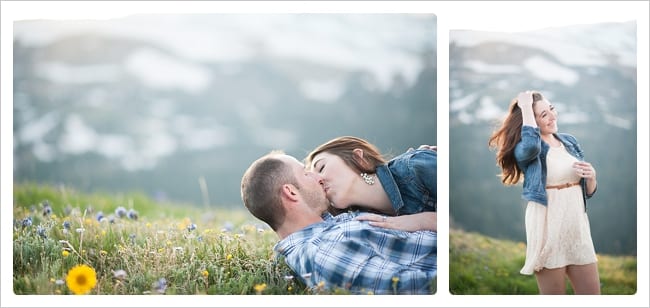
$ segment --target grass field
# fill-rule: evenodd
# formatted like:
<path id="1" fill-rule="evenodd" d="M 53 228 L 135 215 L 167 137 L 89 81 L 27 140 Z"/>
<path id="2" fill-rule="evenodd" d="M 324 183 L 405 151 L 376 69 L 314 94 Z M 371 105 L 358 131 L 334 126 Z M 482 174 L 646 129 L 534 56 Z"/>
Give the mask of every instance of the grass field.
<path id="1" fill-rule="evenodd" d="M 123 295 L 160 294 L 314 294 L 322 290 L 309 290 L 292 276 L 285 264 L 275 262 L 271 251 L 278 237 L 265 225 L 254 219 L 245 211 L 208 209 L 187 205 L 158 203 L 139 193 L 118 194 L 82 194 L 69 188 L 17 183 L 14 187 L 13 226 L 13 290 L 15 294 L 100 294 Z"/>
<path id="2" fill-rule="evenodd" d="M 450 293 L 455 294 L 489 295 L 498 294 L 504 295 L 539 294 L 534 276 L 521 275 L 519 272 L 525 261 L 525 243 L 496 239 L 479 234 L 457 230 L 450 230 Z M 611 256 L 598 254 L 598 265 L 601 284 L 601 294 L 607 294 L 626 295 L 635 294 L 637 289 L 637 258 L 632 256 Z M 572 294 L 570 286 L 567 280 L 567 294 Z"/>

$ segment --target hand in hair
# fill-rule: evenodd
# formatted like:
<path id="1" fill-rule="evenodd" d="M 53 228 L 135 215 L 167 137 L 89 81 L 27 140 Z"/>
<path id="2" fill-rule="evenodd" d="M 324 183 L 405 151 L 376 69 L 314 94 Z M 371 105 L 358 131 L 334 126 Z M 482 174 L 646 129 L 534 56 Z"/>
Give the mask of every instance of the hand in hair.
<path id="1" fill-rule="evenodd" d="M 532 91 L 527 91 L 523 92 L 520 92 L 517 96 L 517 103 L 519 107 L 523 110 L 525 109 L 532 108 L 533 100 Z"/>

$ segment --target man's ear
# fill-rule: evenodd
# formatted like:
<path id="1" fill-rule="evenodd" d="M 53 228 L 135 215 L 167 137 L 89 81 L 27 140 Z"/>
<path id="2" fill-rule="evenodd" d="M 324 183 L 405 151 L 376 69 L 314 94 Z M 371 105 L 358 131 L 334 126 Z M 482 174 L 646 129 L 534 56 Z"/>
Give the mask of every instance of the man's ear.
<path id="1" fill-rule="evenodd" d="M 298 196 L 297 189 L 294 185 L 290 184 L 283 184 L 281 190 L 282 197 L 294 202 L 298 201 L 299 197 Z"/>

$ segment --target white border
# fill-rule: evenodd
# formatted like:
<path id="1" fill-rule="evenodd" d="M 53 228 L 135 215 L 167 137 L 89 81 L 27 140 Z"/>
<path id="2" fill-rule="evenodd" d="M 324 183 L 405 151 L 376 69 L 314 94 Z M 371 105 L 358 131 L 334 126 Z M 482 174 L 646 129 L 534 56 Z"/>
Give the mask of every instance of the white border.
<path id="1" fill-rule="evenodd" d="M 480 24 L 469 24 L 468 21 L 480 21 L 487 26 L 509 17 L 523 25 L 528 19 L 520 17 L 554 20 L 571 16 L 577 23 L 588 22 L 582 18 L 598 11 L 604 22 L 617 12 L 623 12 L 637 19 L 638 40 L 637 45 L 638 153 L 638 193 L 637 294 L 628 296 L 575 296 L 537 297 L 504 295 L 486 296 L 453 296 L 448 291 L 448 239 L 442 230 L 438 241 L 439 263 L 438 294 L 430 296 L 317 296 L 109 296 L 96 297 L 54 296 L 15 296 L 12 291 L 12 265 L 11 232 L 2 232 L 1 242 L 2 248 L 1 306 L 37 307 L 45 305 L 49 307 L 126 306 L 159 307 L 184 307 L 189 305 L 199 307 L 220 306 L 317 307 L 350 306 L 397 307 L 411 306 L 416 307 L 444 306 L 449 307 L 531 307 L 538 306 L 611 307 L 615 306 L 648 307 L 648 201 L 648 122 L 645 118 L 648 114 L 648 1 L 577 1 L 525 2 L 471 1 L 415 1 L 411 2 L 393 1 L 326 2 L 322 1 L 254 2 L 195 2 L 145 1 L 103 2 L 81 1 L 10 2 L 2 1 L 1 6 L 2 69 L 1 82 L 1 153 L 0 202 L 2 229 L 7 230 L 12 224 L 12 209 L 13 174 L 7 170 L 13 170 L 13 133 L 12 53 L 13 21 L 26 18 L 52 17 L 105 19 L 136 13 L 313 13 L 432 13 L 437 15 L 438 88 L 438 104 L 439 190 L 448 193 L 448 170 L 449 156 L 448 113 L 448 97 L 448 34 L 451 29 L 483 29 Z M 448 230 L 448 194 L 439 193 L 439 229 Z M 69 14 L 81 12 L 77 17 Z"/>

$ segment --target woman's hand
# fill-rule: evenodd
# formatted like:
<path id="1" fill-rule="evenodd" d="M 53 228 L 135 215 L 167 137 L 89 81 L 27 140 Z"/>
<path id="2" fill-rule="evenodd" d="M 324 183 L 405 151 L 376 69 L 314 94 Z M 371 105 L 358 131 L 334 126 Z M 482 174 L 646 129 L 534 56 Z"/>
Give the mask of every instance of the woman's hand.
<path id="1" fill-rule="evenodd" d="M 433 145 L 420 145 L 418 148 L 418 150 L 428 150 L 437 151 L 437 146 Z M 415 150 L 413 149 L 415 148 L 411 147 L 406 151 L 410 151 Z"/>
<path id="2" fill-rule="evenodd" d="M 583 161 L 578 161 L 573 164 L 574 170 L 578 176 L 585 179 L 586 183 L 586 190 L 587 195 L 592 195 L 596 190 L 597 184 L 596 175 L 596 171 L 594 167 L 590 163 Z"/>
<path id="3" fill-rule="evenodd" d="M 524 92 L 520 92 L 517 96 L 517 103 L 518 105 L 522 110 L 530 108 L 532 109 L 533 100 L 532 93 L 531 91 L 526 91 Z"/>
<path id="4" fill-rule="evenodd" d="M 575 171 L 577 175 L 583 178 L 587 179 L 596 178 L 596 171 L 590 163 L 582 161 L 578 161 L 573 164 L 574 171 Z"/>
<path id="5" fill-rule="evenodd" d="M 428 230 L 437 232 L 437 212 L 422 212 L 414 214 L 398 216 L 390 216 L 375 214 L 367 214 L 356 217 L 355 220 L 368 221 L 370 225 L 380 227 L 405 231 L 409 231 Z"/>
<path id="6" fill-rule="evenodd" d="M 522 116 L 522 124 L 533 127 L 537 127 L 537 125 L 533 110 L 533 100 L 532 91 L 524 91 L 526 92 L 521 92 L 517 95 L 516 100 L 517 100 L 517 104 L 521 110 Z"/>

